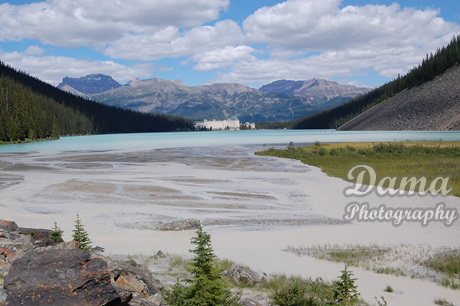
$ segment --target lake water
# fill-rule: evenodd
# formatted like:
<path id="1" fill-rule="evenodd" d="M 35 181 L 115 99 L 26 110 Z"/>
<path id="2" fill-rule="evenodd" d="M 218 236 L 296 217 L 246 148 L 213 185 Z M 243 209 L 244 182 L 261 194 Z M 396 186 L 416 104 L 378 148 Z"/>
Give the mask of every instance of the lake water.
<path id="1" fill-rule="evenodd" d="M 324 130 L 258 130 L 254 131 L 228 131 L 194 132 L 149 133 L 127 134 L 119 134 L 64 137 L 56 141 L 45 141 L 23 144 L 0 145 L 0 153 L 23 152 L 55 152 L 79 150 L 139 150 L 163 148 L 239 145 L 286 145 L 291 141 L 297 144 L 319 142 L 355 142 L 413 140 L 438 140 L 449 141 L 460 140 L 460 131 L 346 131 Z"/>

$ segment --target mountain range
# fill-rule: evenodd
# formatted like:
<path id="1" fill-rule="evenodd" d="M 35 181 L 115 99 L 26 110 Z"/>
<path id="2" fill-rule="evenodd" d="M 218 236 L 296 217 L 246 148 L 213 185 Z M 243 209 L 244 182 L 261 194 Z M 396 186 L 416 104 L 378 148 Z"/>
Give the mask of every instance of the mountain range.
<path id="1" fill-rule="evenodd" d="M 265 85 L 258 89 L 235 83 L 220 83 L 198 86 L 187 86 L 178 80 L 168 80 L 157 78 L 145 80 L 135 79 L 122 86 L 108 76 L 99 74 L 78 78 L 64 78 L 59 88 L 71 93 L 89 98 L 103 104 L 150 113 L 162 113 L 181 116 L 199 120 L 206 119 L 224 119 L 237 117 L 242 121 L 288 121 L 334 107 L 348 101 L 353 98 L 369 91 L 367 88 L 360 88 L 348 85 L 341 85 L 335 82 L 319 79 L 304 81 L 281 80 Z"/>

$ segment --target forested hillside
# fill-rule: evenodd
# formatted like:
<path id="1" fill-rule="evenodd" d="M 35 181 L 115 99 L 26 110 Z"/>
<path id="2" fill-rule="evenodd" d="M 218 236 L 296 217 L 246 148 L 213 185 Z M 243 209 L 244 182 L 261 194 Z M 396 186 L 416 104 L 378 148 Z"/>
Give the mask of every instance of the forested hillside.
<path id="1" fill-rule="evenodd" d="M 333 109 L 327 110 L 320 113 L 305 117 L 293 122 L 293 128 L 298 129 L 311 129 L 336 128 L 347 122 L 372 107 L 406 89 L 409 89 L 434 79 L 436 76 L 440 75 L 460 61 L 460 36 L 457 36 L 446 46 L 439 50 L 434 54 L 427 55 L 420 65 L 412 69 L 409 73 L 367 93 Z"/>
<path id="2" fill-rule="evenodd" d="M 81 98 L 60 90 L 51 85 L 30 76 L 23 72 L 17 71 L 1 62 L 0 63 L 0 142 L 22 141 L 26 139 L 40 139 L 63 135 L 152 132 L 183 130 L 191 128 L 192 124 L 190 120 L 184 118 L 161 114 L 145 114 L 134 111 L 121 109 L 100 104 L 96 102 Z"/>

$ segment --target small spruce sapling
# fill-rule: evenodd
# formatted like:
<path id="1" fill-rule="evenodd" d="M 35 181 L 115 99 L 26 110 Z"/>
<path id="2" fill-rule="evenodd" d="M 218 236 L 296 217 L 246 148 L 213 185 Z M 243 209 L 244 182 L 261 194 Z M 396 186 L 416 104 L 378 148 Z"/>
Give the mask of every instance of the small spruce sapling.
<path id="1" fill-rule="evenodd" d="M 172 288 L 172 290 L 163 293 L 164 300 L 170 305 L 189 305 L 212 306 L 216 305 L 223 306 L 229 306 L 238 305 L 240 294 L 232 295 L 231 291 L 226 286 L 220 275 L 220 271 L 215 266 L 215 258 L 209 234 L 203 231 L 203 228 L 200 226 L 196 233 L 196 236 L 191 239 L 192 244 L 196 245 L 195 249 L 189 251 L 195 255 L 190 265 L 189 270 L 194 279 L 186 280 L 187 286 L 178 281 Z"/>
<path id="2" fill-rule="evenodd" d="M 64 232 L 60 227 L 58 227 L 56 220 L 54 223 L 54 227 L 51 233 L 50 234 L 50 238 L 54 243 L 58 243 L 62 240 L 62 236 Z"/>
<path id="3" fill-rule="evenodd" d="M 77 242 L 79 246 L 80 249 L 87 250 L 87 251 L 91 250 L 91 241 L 81 222 L 79 215 L 80 214 L 77 214 L 77 218 L 75 222 L 75 228 L 73 231 L 73 240 Z"/>
<path id="4" fill-rule="evenodd" d="M 345 264 L 345 268 L 342 272 L 341 276 L 339 276 L 339 279 L 334 290 L 334 299 L 338 304 L 345 305 L 356 305 L 359 300 L 359 293 L 355 284 L 356 278 L 353 278 L 353 272 L 348 270 L 348 266 Z"/>

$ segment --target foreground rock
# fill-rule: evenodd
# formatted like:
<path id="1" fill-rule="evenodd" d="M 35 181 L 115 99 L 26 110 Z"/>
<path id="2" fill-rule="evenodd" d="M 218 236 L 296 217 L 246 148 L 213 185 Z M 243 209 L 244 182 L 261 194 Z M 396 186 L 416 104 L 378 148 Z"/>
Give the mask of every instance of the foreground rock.
<path id="1" fill-rule="evenodd" d="M 9 273 L 5 276 L 4 285 L 8 298 L 8 305 L 82 305 L 86 304 L 93 305 L 121 305 L 121 297 L 111 282 L 111 278 L 105 261 L 99 258 L 92 259 L 90 253 L 81 249 L 34 251 L 26 253 L 23 257 L 18 259 L 13 263 Z"/>

